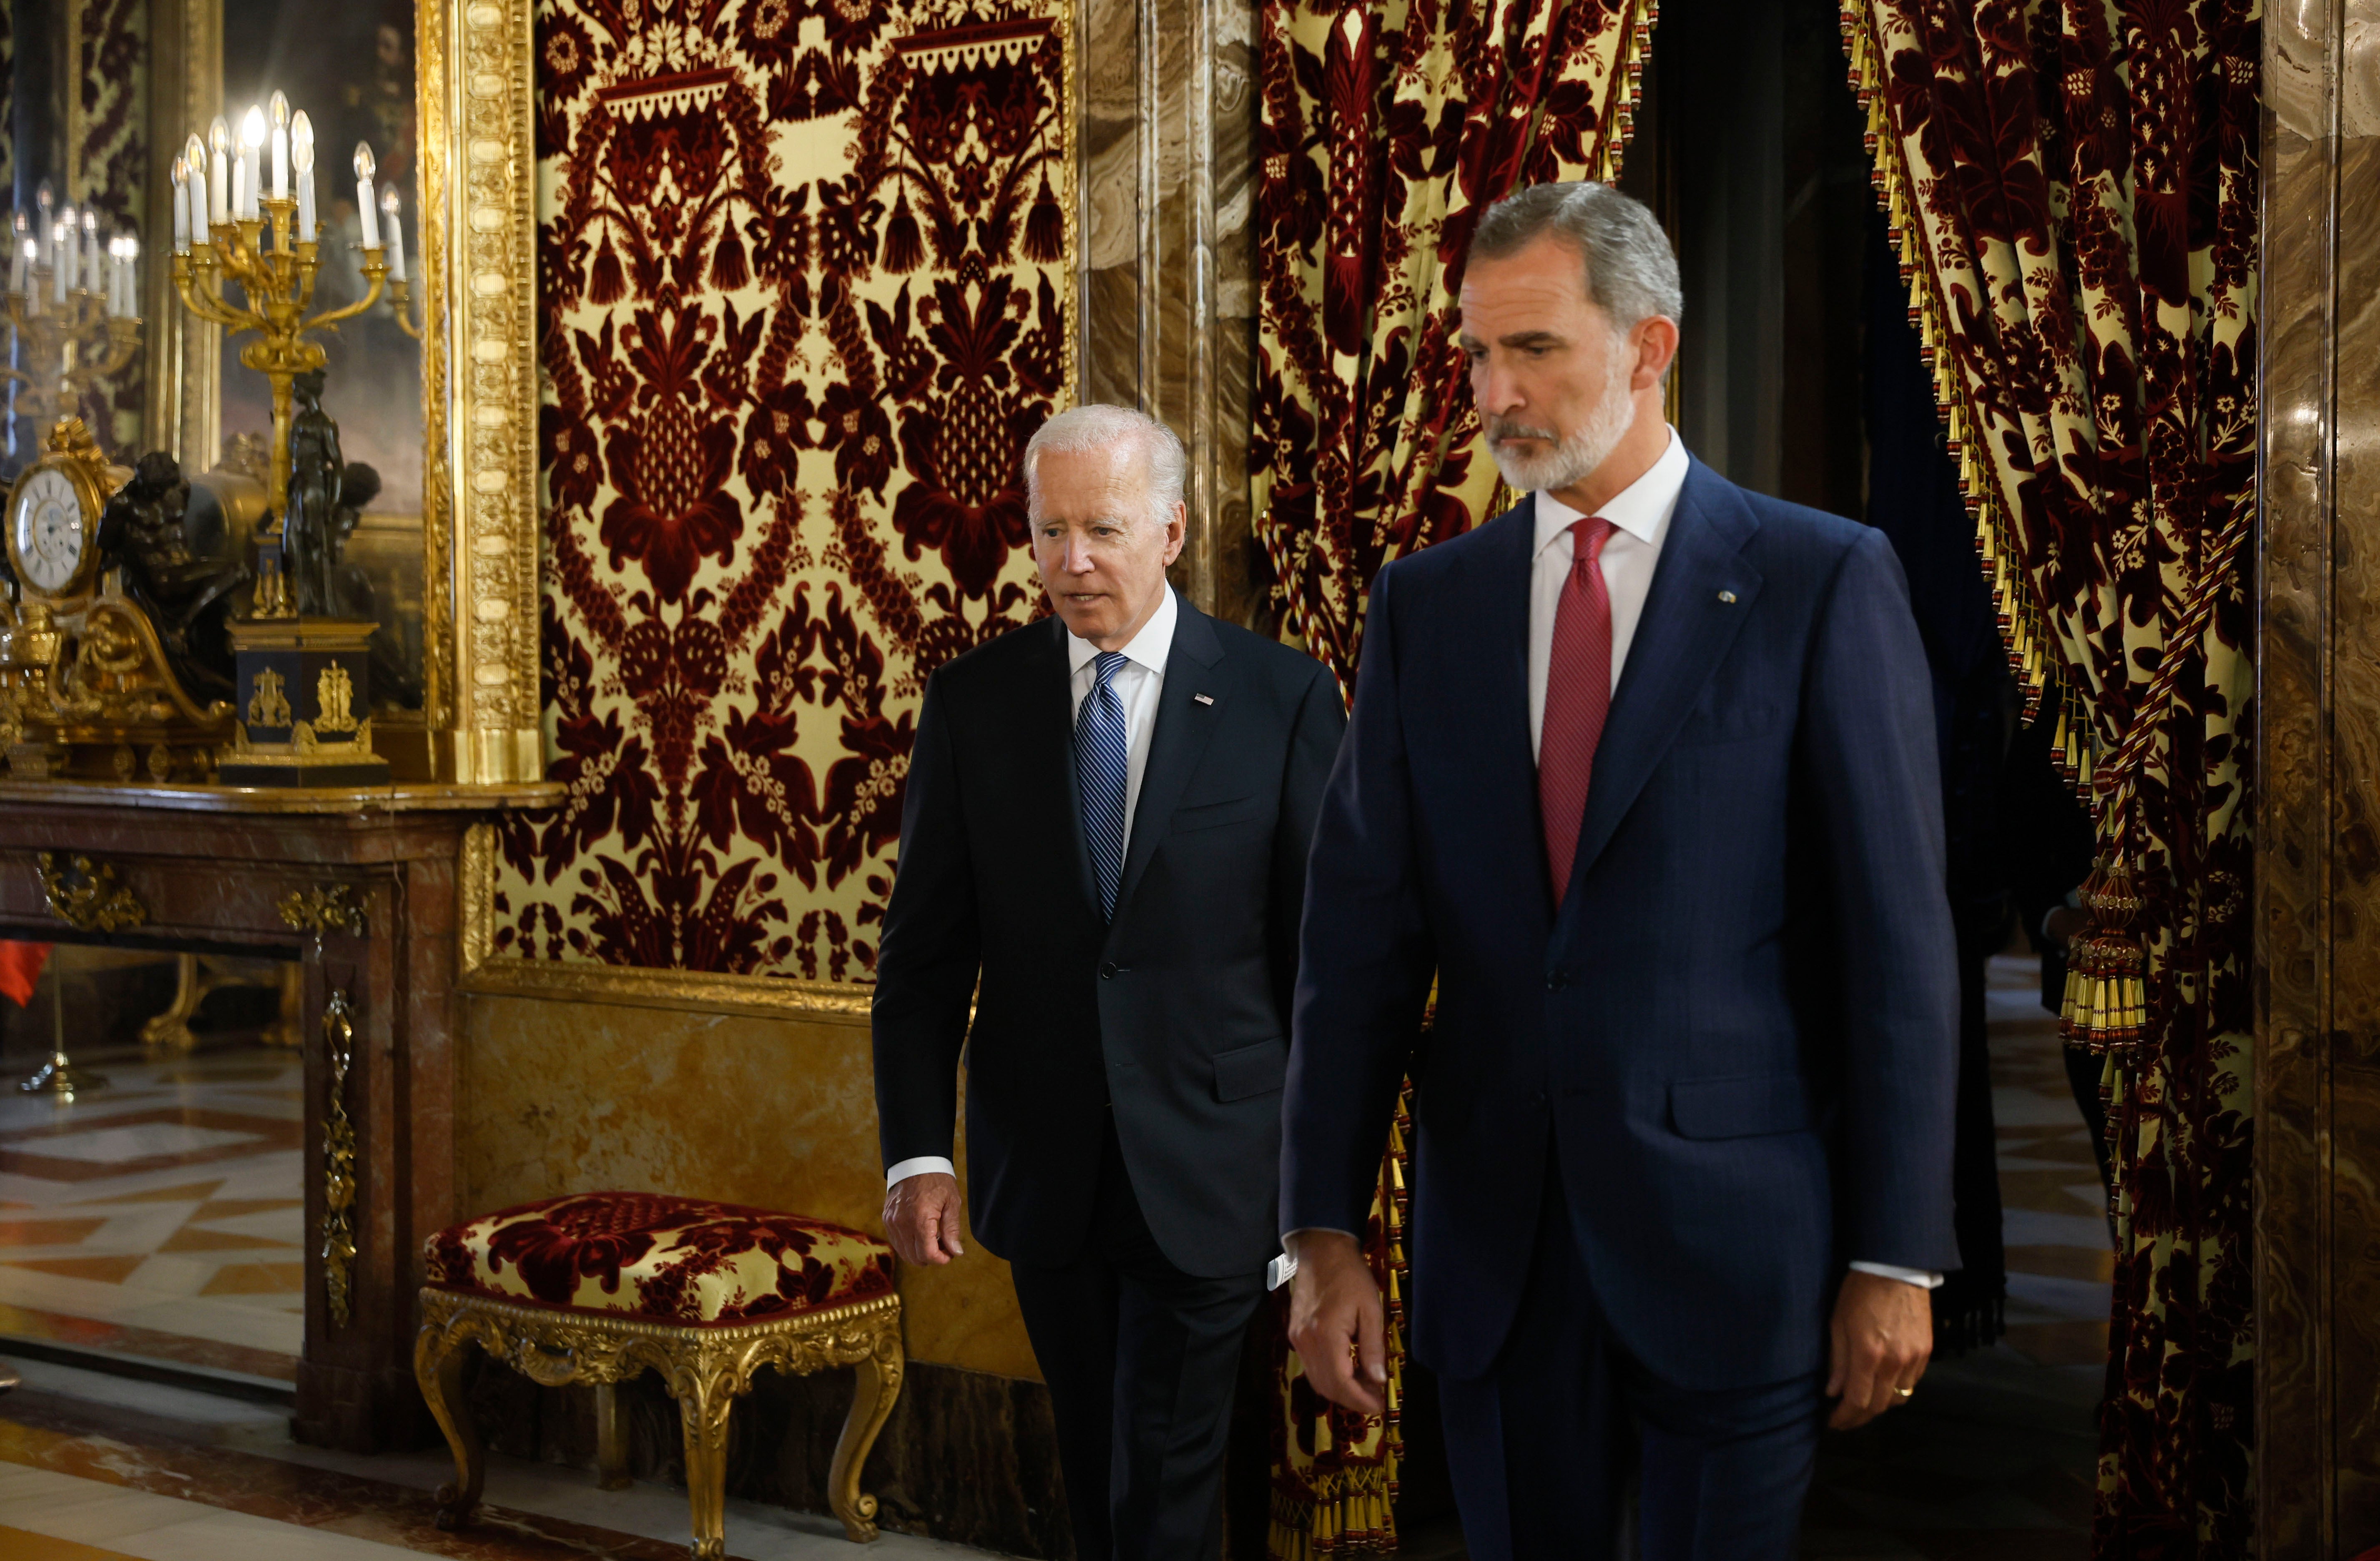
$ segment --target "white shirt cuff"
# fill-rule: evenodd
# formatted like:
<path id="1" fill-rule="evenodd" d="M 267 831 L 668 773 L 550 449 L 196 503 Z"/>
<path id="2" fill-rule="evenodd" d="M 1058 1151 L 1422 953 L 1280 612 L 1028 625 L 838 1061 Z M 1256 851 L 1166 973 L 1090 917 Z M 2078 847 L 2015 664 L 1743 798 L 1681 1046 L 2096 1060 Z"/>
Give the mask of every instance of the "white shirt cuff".
<path id="1" fill-rule="evenodd" d="M 890 1166 L 886 1173 L 887 1189 L 909 1177 L 927 1173 L 939 1173 L 955 1177 L 955 1166 L 951 1159 L 941 1156 L 919 1156 L 904 1160 Z"/>
<path id="2" fill-rule="evenodd" d="M 1852 1270 L 1899 1281 L 1929 1290 L 1938 1287 L 1944 1281 L 1944 1274 L 1877 1263 L 1853 1261 L 1848 1266 Z"/>

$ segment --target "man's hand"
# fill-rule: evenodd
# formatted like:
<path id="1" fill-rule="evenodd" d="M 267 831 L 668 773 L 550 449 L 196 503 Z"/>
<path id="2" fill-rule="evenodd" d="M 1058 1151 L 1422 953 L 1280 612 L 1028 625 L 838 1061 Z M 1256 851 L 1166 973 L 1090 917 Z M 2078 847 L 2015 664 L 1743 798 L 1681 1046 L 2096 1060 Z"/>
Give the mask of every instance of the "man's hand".
<path id="1" fill-rule="evenodd" d="M 1290 1337 L 1315 1388 L 1342 1407 L 1366 1413 L 1382 1413 L 1387 1375 L 1383 1307 L 1380 1290 L 1355 1238 L 1344 1233 L 1311 1230 L 1295 1233 L 1293 1253 L 1300 1264 L 1292 1283 Z"/>
<path id="2" fill-rule="evenodd" d="M 1861 1425 L 1907 1400 L 1897 1389 L 1913 1389 L 1925 1370 L 1932 1346 L 1931 1296 L 1925 1288 L 1891 1278 L 1854 1270 L 1846 1274 L 1831 1321 L 1831 1366 L 1826 1394 L 1840 1399 L 1828 1422 L 1840 1431 Z"/>
<path id="3" fill-rule="evenodd" d="M 884 1227 L 898 1255 L 911 1264 L 941 1265 L 963 1254 L 960 1234 L 965 1216 L 955 1177 L 948 1173 L 929 1171 L 908 1177 L 888 1188 L 882 1216 Z"/>

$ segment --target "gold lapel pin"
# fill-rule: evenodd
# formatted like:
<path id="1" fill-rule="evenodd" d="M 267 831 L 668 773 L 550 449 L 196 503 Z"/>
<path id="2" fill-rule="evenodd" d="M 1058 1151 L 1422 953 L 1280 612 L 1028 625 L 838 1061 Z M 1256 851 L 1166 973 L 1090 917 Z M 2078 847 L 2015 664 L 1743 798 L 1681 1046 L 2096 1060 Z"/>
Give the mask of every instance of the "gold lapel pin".
<path id="1" fill-rule="evenodd" d="M 1718 595 L 1718 602 L 1725 604 L 1734 604 L 1738 599 L 1735 592 L 1722 590 Z"/>

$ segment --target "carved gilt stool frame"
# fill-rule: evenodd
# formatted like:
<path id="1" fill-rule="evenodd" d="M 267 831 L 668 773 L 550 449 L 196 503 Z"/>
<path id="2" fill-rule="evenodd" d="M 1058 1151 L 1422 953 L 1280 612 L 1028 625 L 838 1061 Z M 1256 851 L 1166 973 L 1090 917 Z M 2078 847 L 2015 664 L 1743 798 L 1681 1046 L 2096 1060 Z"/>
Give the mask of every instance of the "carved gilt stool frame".
<path id="1" fill-rule="evenodd" d="M 482 1491 L 485 1453 L 460 1394 L 465 1345 L 472 1345 L 545 1387 L 583 1382 L 595 1387 L 600 1482 L 604 1490 L 625 1487 L 627 1453 L 614 1387 L 650 1369 L 659 1372 L 680 1410 L 696 1561 L 718 1561 L 724 1556 L 723 1506 L 730 1410 L 762 1366 L 801 1375 L 846 1365 L 857 1367 L 855 1396 L 833 1455 L 829 1476 L 829 1506 L 855 1543 L 876 1539 L 878 1499 L 859 1490 L 863 1466 L 898 1396 L 905 1370 L 898 1295 L 880 1295 L 835 1308 L 759 1323 L 680 1324 L 499 1299 L 432 1287 L 420 1291 L 423 1320 L 415 1346 L 415 1376 L 456 1458 L 457 1482 L 438 1491 L 438 1527 L 452 1531 L 468 1522 Z"/>

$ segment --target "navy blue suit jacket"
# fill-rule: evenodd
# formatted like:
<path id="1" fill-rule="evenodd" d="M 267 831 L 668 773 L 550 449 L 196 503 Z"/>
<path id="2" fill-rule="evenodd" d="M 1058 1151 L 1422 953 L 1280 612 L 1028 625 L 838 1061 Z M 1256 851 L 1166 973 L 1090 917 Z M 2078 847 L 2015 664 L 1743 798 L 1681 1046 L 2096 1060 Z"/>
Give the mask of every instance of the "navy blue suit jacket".
<path id="1" fill-rule="evenodd" d="M 1958 1000 L 1928 673 L 1899 564 L 1881 531 L 1741 490 L 1694 461 L 1677 506 L 1598 749 L 1572 875 L 1558 906 L 1548 886 L 1527 713 L 1526 643 L 1534 531 L 1530 503 L 1384 569 L 1372 592 L 1353 719 L 1327 790 L 1308 872 L 1282 1154 L 1283 1227 L 1361 1230 L 1401 1079 L 1416 1084 L 1412 1296 L 1415 1349 L 1432 1370 L 1467 1379 L 1493 1366 L 1524 1286 L 1552 1150 L 1585 1266 L 1614 1337 L 1659 1378 L 1690 1390 L 1748 1387 L 1821 1370 L 1831 1297 L 1852 1259 L 1941 1272 L 1957 1266 L 1949 1191 Z M 1426 1048 L 1415 1040 L 1434 973 L 1438 1007 Z"/>

